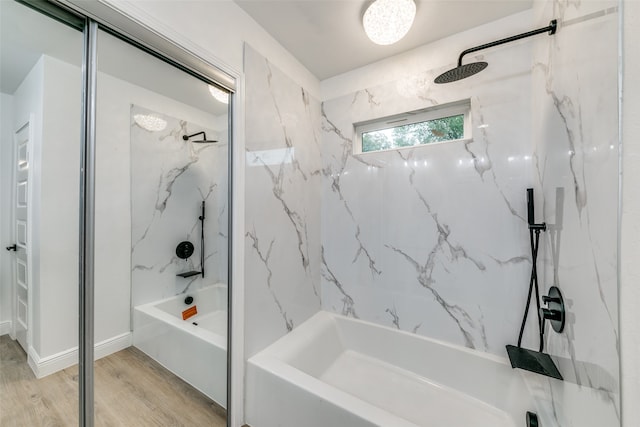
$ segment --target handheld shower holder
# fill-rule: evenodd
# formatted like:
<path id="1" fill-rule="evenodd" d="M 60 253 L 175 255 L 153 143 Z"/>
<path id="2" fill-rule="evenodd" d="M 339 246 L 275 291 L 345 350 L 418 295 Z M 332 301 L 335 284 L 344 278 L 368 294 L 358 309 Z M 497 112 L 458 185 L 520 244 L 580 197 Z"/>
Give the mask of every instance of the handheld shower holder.
<path id="1" fill-rule="evenodd" d="M 547 230 L 547 226 L 546 223 L 542 223 L 538 224 L 529 224 L 529 226 L 528 226 L 530 230 L 536 230 L 545 231 Z"/>

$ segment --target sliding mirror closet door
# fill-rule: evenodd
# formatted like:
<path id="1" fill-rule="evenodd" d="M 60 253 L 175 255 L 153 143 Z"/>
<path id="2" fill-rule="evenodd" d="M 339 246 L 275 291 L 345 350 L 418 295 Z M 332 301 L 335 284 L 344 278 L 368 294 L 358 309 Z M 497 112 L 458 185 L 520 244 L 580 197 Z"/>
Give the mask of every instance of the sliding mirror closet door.
<path id="1" fill-rule="evenodd" d="M 83 35 L 84 21 L 62 12 L 55 13 L 56 20 L 15 1 L 3 0 L 0 4 L 0 89 L 1 93 L 0 160 L 0 238 L 1 242 L 0 269 L 0 426 L 78 425 L 78 319 L 79 175 L 81 128 Z"/>
<path id="2" fill-rule="evenodd" d="M 99 31 L 97 43 L 98 72 L 97 81 L 95 246 L 95 349 L 97 360 L 95 366 L 96 425 L 153 425 L 226 426 L 227 386 L 228 170 L 228 93 L 215 87 L 105 31 Z"/>

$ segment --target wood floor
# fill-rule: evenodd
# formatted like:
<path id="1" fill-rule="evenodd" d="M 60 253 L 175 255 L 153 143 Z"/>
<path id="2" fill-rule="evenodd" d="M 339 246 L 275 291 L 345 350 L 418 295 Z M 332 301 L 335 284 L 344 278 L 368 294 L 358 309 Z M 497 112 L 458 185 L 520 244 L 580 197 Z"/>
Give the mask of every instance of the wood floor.
<path id="1" fill-rule="evenodd" d="M 134 347 L 131 347 L 95 362 L 95 426 L 141 426 L 186 426 L 204 426 L 221 427 L 226 426 L 224 411 L 208 398 Z M 72 367 L 38 380 L 27 365 L 26 355 L 20 346 L 8 336 L 0 336 L 0 427 L 65 427 L 78 425 L 78 367 Z"/>

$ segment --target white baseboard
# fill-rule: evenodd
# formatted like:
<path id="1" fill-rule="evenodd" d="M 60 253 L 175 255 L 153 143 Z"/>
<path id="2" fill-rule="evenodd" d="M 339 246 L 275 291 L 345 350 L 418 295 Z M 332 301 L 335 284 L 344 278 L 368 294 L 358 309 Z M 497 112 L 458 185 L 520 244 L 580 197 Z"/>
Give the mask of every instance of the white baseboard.
<path id="1" fill-rule="evenodd" d="M 28 363 L 37 378 L 42 378 L 66 368 L 76 365 L 78 362 L 78 349 L 77 347 L 49 356 L 42 358 L 37 353 L 34 348 L 30 346 L 28 354 Z M 129 347 L 132 345 L 132 333 L 128 332 L 103 341 L 95 345 L 94 352 L 95 360 L 99 359 Z"/>
<path id="2" fill-rule="evenodd" d="M 9 321 L 4 321 L 0 322 L 0 336 L 8 334 L 10 334 L 12 330 L 12 323 L 9 319 Z"/>

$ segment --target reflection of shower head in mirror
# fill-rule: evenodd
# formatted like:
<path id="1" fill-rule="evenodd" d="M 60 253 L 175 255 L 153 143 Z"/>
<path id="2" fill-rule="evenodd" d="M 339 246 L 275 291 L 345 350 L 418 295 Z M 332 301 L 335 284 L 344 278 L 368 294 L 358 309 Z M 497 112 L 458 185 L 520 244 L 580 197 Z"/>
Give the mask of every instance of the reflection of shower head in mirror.
<path id="1" fill-rule="evenodd" d="M 202 135 L 202 139 L 198 140 L 194 140 L 190 142 L 195 143 L 216 143 L 219 141 L 215 140 L 207 140 L 206 133 L 203 131 L 188 135 L 183 135 L 182 138 L 184 141 L 188 141 L 189 139 L 198 135 Z"/>

